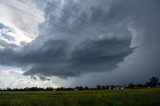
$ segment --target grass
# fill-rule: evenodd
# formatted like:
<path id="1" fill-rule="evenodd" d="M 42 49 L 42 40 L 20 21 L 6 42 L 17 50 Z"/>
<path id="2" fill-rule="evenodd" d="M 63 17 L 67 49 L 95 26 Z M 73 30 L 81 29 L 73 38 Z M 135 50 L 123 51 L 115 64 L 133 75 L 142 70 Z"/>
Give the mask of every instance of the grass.
<path id="1" fill-rule="evenodd" d="M 81 91 L 61 92 L 57 92 L 59 91 L 53 92 L 29 92 L 8 92 L 0 92 L 0 106 L 160 106 L 160 90 L 159 88 L 155 89 L 137 89 L 113 90 L 109 90 L 89 91 Z"/>

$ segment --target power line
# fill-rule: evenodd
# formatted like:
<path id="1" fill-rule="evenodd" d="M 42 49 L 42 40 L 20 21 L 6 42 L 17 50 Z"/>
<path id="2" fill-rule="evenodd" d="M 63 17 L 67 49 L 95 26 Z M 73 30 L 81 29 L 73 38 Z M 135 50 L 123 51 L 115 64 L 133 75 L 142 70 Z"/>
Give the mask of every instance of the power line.
<path id="1" fill-rule="evenodd" d="M 37 17 L 35 15 L 31 14 L 20 9 L 16 8 L 13 6 L 5 3 L 0 0 L 0 3 L 7 6 L 12 8 L 16 10 L 22 12 L 26 12 L 24 13 L 30 16 L 35 17 Z M 20 29 L 26 32 L 27 34 L 28 32 L 26 30 L 22 29 Z M 34 28 L 35 33 L 36 31 L 36 29 Z M 39 16 L 39 18 L 40 18 L 40 17 Z"/>
<path id="2" fill-rule="evenodd" d="M 64 13 L 69 15 L 80 21 L 80 22 L 85 24 L 98 31 L 98 32 L 103 34 L 104 33 L 106 32 L 102 32 L 100 29 L 96 28 L 95 27 L 95 26 L 89 23 L 74 15 L 66 10 L 63 9 L 59 7 L 53 3 L 52 3 L 47 0 L 42 0 L 44 1 L 52 6 L 56 8 Z"/>
<path id="3" fill-rule="evenodd" d="M 37 16 L 36 16 L 23 10 L 17 8 L 11 5 L 5 3 L 1 1 L 0 0 L 1 3 L 14 9 L 21 12 L 33 17 L 38 18 L 42 18 Z M 82 36 L 71 30 L 69 30 L 67 29 L 68 30 L 69 32 L 74 33 L 77 37 L 81 37 L 88 40 L 92 42 L 96 41 L 94 40 L 93 40 L 87 37 L 83 36 Z M 67 30 L 65 29 L 67 28 L 65 28 L 62 27 L 57 25 L 57 24 L 52 23 L 49 21 L 46 22 L 53 25 L 54 25 L 59 28 L 64 29 L 62 30 Z M 108 48 L 109 48 L 113 50 L 114 50 L 114 49 L 108 46 Z M 122 49 L 124 49 L 123 47 Z M 79 36 L 77 36 L 77 35 L 78 35 Z M 112 45 L 113 45 L 113 44 L 112 43 Z M 116 46 L 116 45 L 115 44 L 115 46 Z M 117 45 L 117 47 L 118 47 L 118 46 Z M 119 46 L 119 48 L 120 48 L 120 47 Z"/>
<path id="4" fill-rule="evenodd" d="M 67 21 L 61 18 L 51 14 L 35 6 L 31 5 L 31 4 L 26 2 L 22 0 L 19 0 L 20 2 L 25 4 L 40 11 L 40 12 L 44 12 L 43 13 L 48 15 L 52 18 L 55 18 L 59 20 L 68 24 L 69 25 L 74 26 L 74 24 L 73 23 L 65 22 Z M 85 30 L 83 30 L 83 32 L 85 32 L 87 34 L 92 35 L 92 33 Z M 82 31 L 79 27 L 78 26 L 79 31 Z"/>
<path id="5" fill-rule="evenodd" d="M 29 3 L 22 1 L 24 0 L 19 0 L 20 2 L 29 6 L 35 9 L 37 9 L 42 12 L 46 14 L 48 14 L 51 15 L 45 11 L 42 10 L 36 7 L 31 5 L 32 4 L 27 4 Z M 64 22 L 66 21 L 64 20 L 63 20 L 53 15 L 50 16 L 57 18 L 58 18 L 58 19 L 63 21 Z M 87 37 L 88 40 L 95 41 L 92 39 Z M 83 37 L 81 36 L 80 36 L 78 37 Z M 48 23 L 50 23 L 49 21 Z M 65 29 L 64 27 L 63 29 Z M 111 49 L 113 49 L 112 47 Z M 123 47 L 122 49 L 124 49 Z M 73 31 L 72 30 L 72 32 L 73 32 Z M 77 34 L 76 33 L 76 35 L 77 35 Z M 113 44 L 112 43 L 112 45 L 113 45 Z M 114 44 L 114 46 L 115 46 L 115 45 Z M 117 45 L 117 47 L 118 47 L 118 46 Z"/>
<path id="6" fill-rule="evenodd" d="M 75 32 L 66 28 L 60 26 L 54 23 L 51 23 L 51 22 L 47 20 L 47 23 L 54 25 L 54 26 L 64 30 L 66 30 L 79 36 L 78 37 L 80 37 L 81 37 L 90 41 L 94 41 L 93 40 L 87 37 L 83 36 L 80 35 L 80 36 L 78 35 L 80 34 L 78 34 Z M 1 1 L 0 2 L 0 3 L 12 8 L 16 10 L 26 14 L 33 17 L 38 18 L 42 18 L 40 17 L 39 17 L 30 13 L 27 12 L 23 10 L 17 8 L 11 5 L 5 3 Z"/>

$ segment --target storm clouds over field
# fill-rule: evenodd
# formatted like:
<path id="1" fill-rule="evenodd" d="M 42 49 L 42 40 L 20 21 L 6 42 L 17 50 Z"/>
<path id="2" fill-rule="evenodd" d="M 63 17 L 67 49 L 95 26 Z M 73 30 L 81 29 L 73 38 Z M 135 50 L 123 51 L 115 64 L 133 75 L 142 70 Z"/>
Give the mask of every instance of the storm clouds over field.
<path id="1" fill-rule="evenodd" d="M 160 37 L 160 17 L 159 8 L 160 2 L 157 0 L 89 0 L 84 1 L 80 0 L 24 0 L 17 0 L 13 1 L 9 0 L 0 0 L 0 61 L 0 73 L 10 72 L 10 70 L 19 73 L 22 79 L 16 78 L 17 74 L 12 78 L 18 82 L 23 79 L 22 83 L 38 80 L 42 87 L 45 81 L 50 84 L 59 83 L 59 86 L 65 86 L 86 85 L 93 86 L 99 84 L 108 84 L 112 83 L 121 84 L 128 83 L 129 81 L 136 82 L 142 82 L 154 75 L 160 75 L 160 69 L 159 65 L 160 61 L 160 49 L 159 45 Z M 4 81 L 11 83 L 6 78 L 11 74 L 2 74 L 4 79 L 0 79 L 0 83 Z M 15 84 L 15 86 L 25 86 L 23 85 L 19 85 Z"/>

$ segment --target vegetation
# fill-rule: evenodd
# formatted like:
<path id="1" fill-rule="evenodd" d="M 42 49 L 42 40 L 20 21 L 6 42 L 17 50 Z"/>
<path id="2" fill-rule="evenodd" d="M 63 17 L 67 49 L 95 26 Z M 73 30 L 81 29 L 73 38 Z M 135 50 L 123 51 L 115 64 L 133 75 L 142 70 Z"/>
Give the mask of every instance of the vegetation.
<path id="1" fill-rule="evenodd" d="M 33 88 L 16 89 L 12 89 L 8 88 L 4 89 L 1 89 L 0 94 L 0 106 L 160 106 L 160 90 L 158 81 L 156 77 L 152 77 L 146 84 L 137 84 L 137 85 L 132 83 L 128 84 L 129 85 L 125 87 L 121 86 L 112 86 L 114 85 L 107 86 L 103 86 L 99 85 L 95 88 L 82 87 L 68 88 L 58 88 L 56 89 L 49 87 L 45 89 L 43 88 L 31 87 Z"/>
<path id="2" fill-rule="evenodd" d="M 115 90 L 106 90 L 80 91 L 67 91 L 69 92 L 63 91 L 58 91 L 54 92 L 48 91 L 22 91 L 24 92 L 14 91 L 0 92 L 0 106 L 159 106 L 160 104 L 160 89 L 158 88 L 152 88 L 148 89 L 135 89 Z"/>
<path id="3" fill-rule="evenodd" d="M 146 83 L 146 85 L 152 87 L 156 87 L 158 84 L 159 86 L 158 81 L 159 81 L 157 77 L 151 77 L 149 81 L 149 82 Z"/>

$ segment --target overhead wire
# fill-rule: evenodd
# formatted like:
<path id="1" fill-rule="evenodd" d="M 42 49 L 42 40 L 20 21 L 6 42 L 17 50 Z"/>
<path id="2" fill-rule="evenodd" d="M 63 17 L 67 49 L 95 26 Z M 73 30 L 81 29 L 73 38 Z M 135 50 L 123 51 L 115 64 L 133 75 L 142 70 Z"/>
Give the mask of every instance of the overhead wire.
<path id="1" fill-rule="evenodd" d="M 41 9 L 36 6 L 31 5 L 31 1 L 30 3 L 28 2 L 23 1 L 25 0 L 17 0 L 20 1 L 20 2 L 25 4 L 40 11 L 41 13 L 42 11 L 45 15 L 49 15 L 51 19 L 52 18 L 55 18 L 63 22 L 69 24 L 67 25 L 75 26 L 74 23 L 66 22 L 66 20 L 54 15 L 53 15 L 48 12 L 46 12 L 46 11 Z M 83 29 L 83 30 L 78 27 L 77 27 L 79 31 L 82 31 L 86 33 L 87 34 L 92 35 L 93 33 L 87 31 Z"/>
<path id="2" fill-rule="evenodd" d="M 98 28 L 88 22 L 83 20 L 75 15 L 71 13 L 66 10 L 63 9 L 59 7 L 53 3 L 52 3 L 47 0 L 42 0 L 44 1 L 50 5 L 63 12 L 64 13 L 69 15 L 73 17 L 77 20 L 80 21 L 80 22 L 85 24 L 97 31 L 101 34 L 106 33 L 102 31 Z"/>
<path id="3" fill-rule="evenodd" d="M 46 20 L 47 23 L 54 25 L 54 26 L 64 30 L 66 30 L 76 35 L 78 35 L 78 37 L 81 37 L 90 41 L 94 41 L 91 39 L 85 36 L 81 36 L 81 35 L 76 33 L 76 32 L 73 31 L 63 27 L 52 22 L 52 23 L 50 21 Z M 0 3 L 5 5 L 23 13 L 36 18 L 42 18 L 32 14 L 21 9 L 20 9 L 1 1 L 0 1 Z M 80 35 L 80 36 L 79 36 Z"/>

